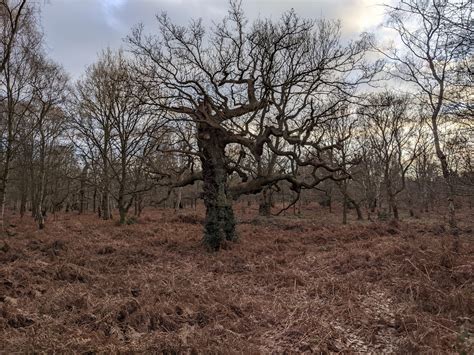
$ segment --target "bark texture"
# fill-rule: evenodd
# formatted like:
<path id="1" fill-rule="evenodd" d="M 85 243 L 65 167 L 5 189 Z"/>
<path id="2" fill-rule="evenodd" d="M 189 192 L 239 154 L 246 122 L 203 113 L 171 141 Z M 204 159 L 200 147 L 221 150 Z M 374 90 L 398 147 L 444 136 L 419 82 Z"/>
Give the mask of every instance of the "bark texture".
<path id="1" fill-rule="evenodd" d="M 237 237 L 235 229 L 235 220 L 232 205 L 232 197 L 228 188 L 228 173 L 225 164 L 225 144 L 221 136 L 218 131 L 207 126 L 200 126 L 198 134 L 198 140 L 202 157 L 201 157 L 203 173 L 203 195 L 206 211 L 204 238 L 204 243 L 212 250 L 219 250 L 224 241 L 235 241 Z"/>

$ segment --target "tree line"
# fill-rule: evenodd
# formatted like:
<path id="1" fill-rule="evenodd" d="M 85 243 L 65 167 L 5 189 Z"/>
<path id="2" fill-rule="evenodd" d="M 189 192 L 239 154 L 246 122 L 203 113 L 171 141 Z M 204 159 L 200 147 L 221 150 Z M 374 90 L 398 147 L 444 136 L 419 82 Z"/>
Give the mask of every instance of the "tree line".
<path id="1" fill-rule="evenodd" d="M 238 1 L 231 1 L 227 16 L 212 26 L 205 26 L 201 20 L 192 20 L 188 26 L 177 25 L 164 13 L 157 16 L 158 30 L 149 34 L 142 25 L 133 28 L 122 50 L 105 49 L 77 81 L 72 81 L 61 65 L 49 59 L 39 27 L 38 6 L 24 0 L 0 0 L 1 43 L 0 48 L 0 192 L 2 223 L 6 206 L 32 216 L 43 229 L 48 215 L 60 211 L 93 212 L 107 221 L 117 209 L 120 224 L 131 223 L 130 214 L 139 215 L 144 207 L 174 201 L 176 209 L 182 206 L 184 197 L 203 200 L 205 206 L 204 241 L 209 248 L 218 250 L 223 241 L 237 239 L 233 206 L 236 200 L 259 194 L 260 214 L 270 215 L 277 194 L 287 194 L 280 211 L 290 208 L 317 191 L 327 199 L 318 202 L 330 205 L 334 195 L 343 205 L 343 223 L 347 223 L 347 210 L 354 209 L 359 219 L 391 216 L 399 219 L 401 205 L 411 213 L 425 211 L 442 196 L 449 211 L 449 224 L 456 228 L 455 208 L 463 196 L 473 200 L 473 36 L 472 3 L 464 0 L 402 0 L 395 6 L 387 6 L 385 26 L 393 29 L 394 45 L 385 45 L 366 32 L 353 41 L 342 40 L 340 21 L 306 19 L 289 10 L 277 20 L 260 18 L 250 22 Z"/>

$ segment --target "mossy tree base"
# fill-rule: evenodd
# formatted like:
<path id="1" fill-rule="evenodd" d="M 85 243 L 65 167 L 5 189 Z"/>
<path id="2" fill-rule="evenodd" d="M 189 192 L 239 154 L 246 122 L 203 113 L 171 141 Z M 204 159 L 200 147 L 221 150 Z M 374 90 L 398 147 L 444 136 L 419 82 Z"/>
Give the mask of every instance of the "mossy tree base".
<path id="1" fill-rule="evenodd" d="M 235 229 L 235 220 L 233 211 L 231 206 L 209 206 L 207 210 L 205 223 L 204 242 L 209 249 L 216 251 L 220 249 L 221 245 L 224 240 L 231 241 L 237 240 L 237 235 Z"/>

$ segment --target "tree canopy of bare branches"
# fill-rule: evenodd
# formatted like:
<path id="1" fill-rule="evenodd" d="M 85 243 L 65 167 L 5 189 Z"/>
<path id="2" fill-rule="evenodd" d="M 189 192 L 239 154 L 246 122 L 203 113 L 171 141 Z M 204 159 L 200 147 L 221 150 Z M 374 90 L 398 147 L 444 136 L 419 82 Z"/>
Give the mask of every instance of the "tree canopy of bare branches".
<path id="1" fill-rule="evenodd" d="M 166 14 L 158 16 L 159 34 L 146 35 L 142 27 L 137 27 L 128 40 L 136 59 L 135 68 L 147 93 L 148 104 L 165 111 L 170 122 L 185 122 L 193 127 L 195 142 L 193 153 L 200 158 L 204 188 L 203 195 L 207 211 L 205 226 L 205 242 L 211 249 L 218 249 L 222 241 L 236 239 L 232 206 L 232 200 L 240 195 L 260 192 L 266 186 L 281 180 L 290 181 L 294 190 L 313 187 L 323 180 L 333 178 L 337 168 L 324 160 L 323 152 L 337 147 L 337 143 L 329 146 L 324 144 L 326 122 L 337 118 L 338 109 L 352 100 L 359 85 L 370 82 L 375 72 L 364 60 L 369 44 L 366 38 L 343 45 L 340 40 L 340 26 L 337 22 L 308 20 L 300 18 L 292 11 L 286 13 L 277 21 L 261 19 L 249 24 L 238 2 L 232 2 L 228 16 L 208 32 L 201 21 L 194 21 L 187 27 L 173 24 Z M 284 172 L 268 175 L 260 171 L 251 176 L 240 167 L 245 157 L 258 164 L 265 149 L 287 160 L 289 168 Z M 302 181 L 295 178 L 297 169 L 302 166 L 311 167 L 310 180 Z M 229 177 L 234 173 L 240 175 L 240 180 L 230 186 Z"/>

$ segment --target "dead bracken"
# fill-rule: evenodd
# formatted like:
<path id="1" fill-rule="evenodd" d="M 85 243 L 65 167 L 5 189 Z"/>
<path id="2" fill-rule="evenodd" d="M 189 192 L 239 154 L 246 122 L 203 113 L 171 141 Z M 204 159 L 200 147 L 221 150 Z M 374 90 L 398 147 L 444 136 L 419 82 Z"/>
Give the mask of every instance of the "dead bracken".
<path id="1" fill-rule="evenodd" d="M 17 235 L 1 237 L 11 248 L 0 252 L 0 342 L 4 352 L 54 351 L 59 352 L 212 352 L 216 353 L 323 352 L 353 351 L 374 353 L 439 352 L 473 352 L 474 280 L 474 240 L 468 224 L 460 226 L 458 253 L 452 250 L 453 237 L 447 232 L 439 236 L 437 225 L 419 219 L 390 223 L 353 222 L 350 226 L 341 226 L 327 218 L 325 223 L 315 224 L 312 218 L 277 217 L 251 224 L 255 210 L 239 216 L 238 241 L 218 253 L 209 253 L 201 244 L 202 225 L 193 222 L 203 217 L 204 211 L 180 212 L 179 218 L 171 210 L 149 210 L 138 224 L 120 227 L 91 215 L 58 215 L 45 230 L 37 231 L 33 220 L 18 221 Z M 61 231 L 72 226 L 78 229 L 66 235 Z M 89 238 L 92 229 L 99 237 Z M 155 220 L 163 221 L 157 231 Z"/>

